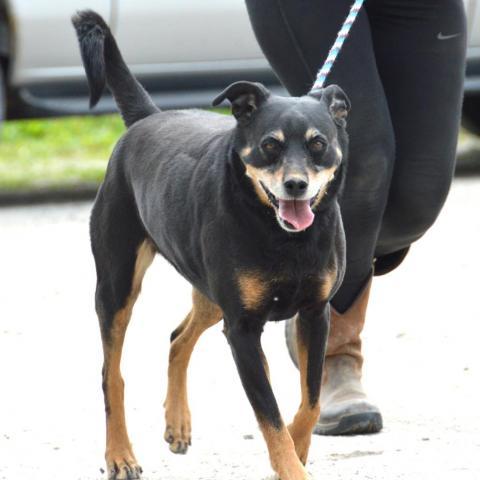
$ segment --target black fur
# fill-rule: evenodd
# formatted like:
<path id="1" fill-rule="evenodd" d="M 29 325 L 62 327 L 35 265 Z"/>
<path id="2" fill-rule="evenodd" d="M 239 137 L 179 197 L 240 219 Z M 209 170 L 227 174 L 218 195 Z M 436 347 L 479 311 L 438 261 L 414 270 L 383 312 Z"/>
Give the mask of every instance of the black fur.
<path id="1" fill-rule="evenodd" d="M 78 37 L 82 59 L 85 68 L 90 90 L 90 107 L 95 106 L 99 101 L 106 83 L 112 92 L 127 127 L 139 120 L 159 111 L 145 90 L 130 72 L 122 57 L 115 40 L 108 26 L 101 16 L 90 10 L 86 10 L 77 13 L 72 19 Z"/>
<path id="2" fill-rule="evenodd" d="M 234 83 L 215 99 L 216 105 L 225 99 L 230 100 L 235 117 L 199 110 L 159 112 L 125 65 L 106 24 L 94 12 L 81 12 L 74 18 L 94 104 L 98 99 L 106 79 L 129 129 L 116 146 L 94 206 L 91 219 L 91 237 L 97 272 L 96 304 L 104 341 L 108 343 L 115 314 L 125 305 L 130 293 L 137 250 L 143 240 L 149 239 L 160 253 L 198 290 L 220 307 L 224 314 L 225 330 L 244 388 L 258 418 L 278 428 L 283 425 L 279 410 L 263 366 L 260 338 L 266 320 L 283 320 L 299 313 L 299 333 L 308 352 L 308 375 L 309 399 L 312 405 L 318 400 L 329 318 L 328 302 L 340 285 L 344 274 L 345 244 L 338 199 L 344 184 L 348 143 L 344 119 L 350 107 L 348 99 L 340 87 L 332 86 L 302 98 L 285 98 L 272 95 L 263 85 L 247 82 Z M 316 209 L 313 223 L 305 230 L 291 233 L 280 226 L 276 209 L 263 198 L 261 188 L 246 175 L 248 168 L 284 179 L 293 172 L 308 179 L 334 168 L 336 173 Z M 244 274 L 257 275 L 266 289 L 254 304 L 247 305 L 239 283 Z M 275 132 L 285 138 L 271 151 L 264 145 Z M 332 271 L 334 275 L 333 287 L 324 295 L 320 293 L 326 277 Z M 318 143 L 311 146 L 307 132 L 318 131 Z M 178 329 L 172 333 L 172 341 L 179 333 Z"/>

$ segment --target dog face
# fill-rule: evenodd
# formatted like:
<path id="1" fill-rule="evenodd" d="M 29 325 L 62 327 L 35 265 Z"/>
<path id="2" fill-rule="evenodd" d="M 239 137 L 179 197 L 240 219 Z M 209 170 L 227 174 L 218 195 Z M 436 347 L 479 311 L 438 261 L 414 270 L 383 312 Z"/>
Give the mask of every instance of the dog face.
<path id="1" fill-rule="evenodd" d="M 346 117 L 351 104 L 341 88 L 333 85 L 300 98 L 274 96 L 261 84 L 246 82 L 238 82 L 231 85 L 214 100 L 214 106 L 226 98 L 230 100 L 233 114 L 237 120 L 237 137 L 235 150 L 245 165 L 245 173 L 251 180 L 258 198 L 274 210 L 279 224 L 283 229 L 293 233 L 307 229 L 313 222 L 316 208 L 326 193 L 329 184 L 333 179 L 343 157 L 339 135 L 345 135 Z"/>

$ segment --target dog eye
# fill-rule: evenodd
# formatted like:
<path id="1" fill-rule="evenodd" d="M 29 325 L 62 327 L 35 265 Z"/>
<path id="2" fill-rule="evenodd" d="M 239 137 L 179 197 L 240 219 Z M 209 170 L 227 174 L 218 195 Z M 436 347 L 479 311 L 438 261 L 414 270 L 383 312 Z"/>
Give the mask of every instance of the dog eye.
<path id="1" fill-rule="evenodd" d="M 326 146 L 326 142 L 323 138 L 319 136 L 315 136 L 309 140 L 308 145 L 309 149 L 314 152 L 319 152 L 323 150 Z"/>
<path id="2" fill-rule="evenodd" d="M 275 139 L 271 138 L 268 138 L 262 142 L 262 148 L 265 153 L 270 156 L 275 156 L 279 154 L 282 148 L 282 146 L 280 142 Z"/>

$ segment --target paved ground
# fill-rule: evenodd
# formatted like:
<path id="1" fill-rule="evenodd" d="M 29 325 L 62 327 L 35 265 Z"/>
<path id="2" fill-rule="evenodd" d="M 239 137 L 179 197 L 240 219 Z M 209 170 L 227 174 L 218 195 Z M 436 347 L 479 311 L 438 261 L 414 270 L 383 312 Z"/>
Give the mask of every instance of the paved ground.
<path id="1" fill-rule="evenodd" d="M 392 275 L 375 280 L 369 317 L 364 337 L 367 352 L 366 383 L 370 392 L 383 409 L 386 427 L 380 435 L 345 438 L 314 437 L 308 469 L 316 479 L 480 480 L 480 304 L 479 300 L 480 178 L 456 180 L 449 202 L 436 226 L 416 245 L 400 269 Z M 101 354 L 98 330 L 93 308 L 94 271 L 88 243 L 87 225 L 90 203 L 73 205 L 26 207 L 0 210 L 1 306 L 0 329 L 0 479 L 101 479 L 103 463 L 104 423 L 100 379 Z M 264 445 L 238 379 L 229 351 L 219 327 L 206 333 L 195 350 L 190 376 L 190 389 L 193 418 L 193 446 L 187 456 L 173 456 L 163 441 L 163 400 L 165 392 L 168 334 L 189 308 L 189 286 L 159 258 L 148 273 L 128 336 L 124 360 L 128 424 L 135 449 L 144 468 L 146 480 L 228 479 L 251 480 L 269 477 L 270 471 Z M 298 378 L 284 347 L 282 325 L 270 325 L 264 336 L 275 390 L 286 419 L 292 417 L 299 400 Z"/>

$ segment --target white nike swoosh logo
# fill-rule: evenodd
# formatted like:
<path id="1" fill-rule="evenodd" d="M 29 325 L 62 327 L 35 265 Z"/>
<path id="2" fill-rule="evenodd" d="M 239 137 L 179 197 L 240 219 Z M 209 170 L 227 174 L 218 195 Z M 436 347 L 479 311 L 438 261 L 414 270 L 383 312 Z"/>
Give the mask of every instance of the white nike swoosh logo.
<path id="1" fill-rule="evenodd" d="M 441 40 L 446 40 L 450 39 L 455 38 L 461 35 L 461 33 L 458 33 L 449 35 L 445 35 L 441 32 L 439 32 L 437 36 L 438 39 Z"/>

